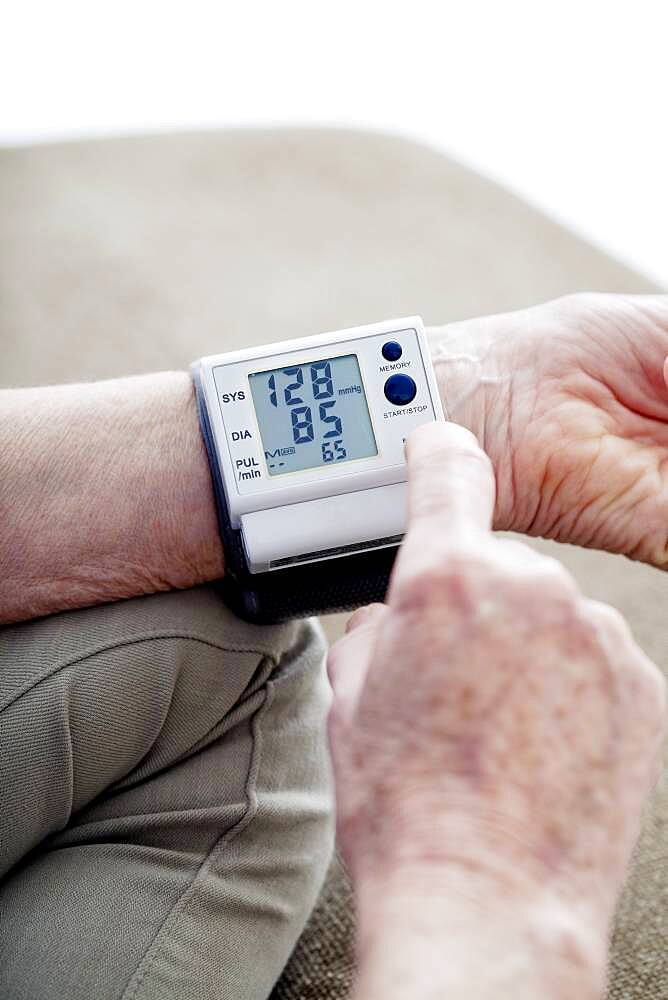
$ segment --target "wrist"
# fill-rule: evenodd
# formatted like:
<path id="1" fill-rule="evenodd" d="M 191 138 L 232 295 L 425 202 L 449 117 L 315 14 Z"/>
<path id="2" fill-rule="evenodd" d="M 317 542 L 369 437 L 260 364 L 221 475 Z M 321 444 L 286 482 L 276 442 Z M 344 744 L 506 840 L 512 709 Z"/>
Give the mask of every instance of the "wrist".
<path id="1" fill-rule="evenodd" d="M 512 423 L 513 376 L 514 370 L 511 342 L 517 331 L 516 324 L 522 325 L 524 314 L 518 313 L 464 321 L 428 329 L 427 334 L 440 393 L 447 419 L 466 427 L 474 434 L 492 461 L 497 484 L 497 496 L 494 523 L 496 530 L 512 530 L 515 526 L 515 488 L 513 472 L 513 457 L 510 451 L 513 442 Z"/>
<path id="2" fill-rule="evenodd" d="M 171 380 L 171 390 L 174 394 L 174 403 L 179 402 L 182 424 L 181 455 L 175 455 L 174 493 L 174 511 L 182 515 L 174 522 L 173 555 L 169 555 L 168 564 L 175 576 L 170 585 L 178 588 L 187 587 L 221 578 L 223 574 L 224 554 L 218 526 L 210 468 L 200 427 L 195 393 L 191 378 L 187 373 L 167 373 Z"/>
<path id="3" fill-rule="evenodd" d="M 547 1000 L 593 1000 L 603 994 L 607 951 L 606 928 L 590 921 L 587 914 L 538 888 L 509 895 L 499 891 L 499 886 L 469 868 L 422 865 L 397 870 L 380 883 L 361 878 L 356 883 L 358 931 L 357 940 L 359 974 L 358 1000 L 379 994 L 399 999 L 417 996 L 463 998 L 531 1000 L 539 995 Z"/>

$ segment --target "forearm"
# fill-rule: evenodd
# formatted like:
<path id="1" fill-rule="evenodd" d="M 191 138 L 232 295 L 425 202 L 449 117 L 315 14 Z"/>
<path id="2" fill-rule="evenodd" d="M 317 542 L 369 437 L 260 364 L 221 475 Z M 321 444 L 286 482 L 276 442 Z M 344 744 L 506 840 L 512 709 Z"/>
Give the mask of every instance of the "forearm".
<path id="1" fill-rule="evenodd" d="M 223 575 L 223 554 L 217 527 L 208 463 L 199 427 L 192 381 L 186 372 L 167 372 L 94 383 L 0 391 L 0 624 L 56 612 L 210 581 Z M 484 386 L 478 366 L 449 360 L 451 355 L 476 351 L 484 363 L 485 339 L 478 335 L 486 321 L 474 321 L 430 331 L 439 384 L 449 415 L 484 437 Z"/>
<path id="2" fill-rule="evenodd" d="M 0 391 L 0 623 L 212 580 L 222 575 L 223 563 L 207 460 L 199 429 L 192 383 L 186 372 L 157 374 L 83 385 Z M 428 333 L 439 388 L 448 418 L 472 431 L 493 462 L 497 488 L 494 528 L 531 533 L 629 554 L 665 567 L 661 472 L 665 464 L 663 446 L 636 448 L 634 442 L 646 440 L 649 430 L 621 420 L 617 390 L 583 403 L 581 397 L 602 392 L 600 375 L 583 385 L 581 363 L 591 364 L 592 341 L 582 337 L 604 306 L 552 305 L 429 329 Z M 555 329 L 561 345 L 553 357 L 544 348 L 555 341 Z M 664 430 L 654 418 L 649 425 L 657 435 Z M 652 349 L 663 359 L 664 341 Z M 653 533 L 642 525 L 659 525 Z"/>
<path id="3" fill-rule="evenodd" d="M 0 622 L 11 622 L 55 612 L 173 588 L 184 588 L 222 576 L 223 555 L 218 532 L 208 464 L 199 428 L 192 382 L 186 372 L 170 372 L 95 383 L 0 392 Z"/>
<path id="4" fill-rule="evenodd" d="M 606 947 L 604 933 L 592 932 L 577 915 L 560 904 L 537 896 L 524 898 L 500 891 L 498 885 L 479 886 L 469 871 L 438 873 L 427 870 L 412 874 L 409 880 L 387 879 L 376 891 L 358 890 L 358 981 L 352 1000 L 470 1000 L 537 1000 L 598 1000 L 604 993 Z"/>

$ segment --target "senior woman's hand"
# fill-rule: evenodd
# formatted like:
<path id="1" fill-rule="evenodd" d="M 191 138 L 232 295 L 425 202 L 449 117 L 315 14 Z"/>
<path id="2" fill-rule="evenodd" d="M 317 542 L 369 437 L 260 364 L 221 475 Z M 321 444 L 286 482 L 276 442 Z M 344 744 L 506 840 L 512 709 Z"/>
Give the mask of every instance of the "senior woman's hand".
<path id="1" fill-rule="evenodd" d="M 330 650 L 329 667 L 334 692 L 329 731 L 335 769 L 339 836 L 355 885 L 358 904 L 360 978 L 357 997 L 419 998 L 594 998 L 603 991 L 608 925 L 638 830 L 642 806 L 655 776 L 666 709 L 662 676 L 636 646 L 622 618 L 614 610 L 583 597 L 564 567 L 519 543 L 492 536 L 490 528 L 495 495 L 491 464 L 467 431 L 457 426 L 434 424 L 421 428 L 408 441 L 410 524 L 392 579 L 387 605 L 362 609 L 352 617 L 347 635 Z"/>
<path id="2" fill-rule="evenodd" d="M 624 554 L 663 568 L 668 568 L 668 396 L 666 359 L 668 355 L 668 296 L 625 296 L 588 294 L 571 296 L 516 313 L 470 321 L 429 331 L 442 397 L 452 419 L 474 431 L 492 460 L 499 488 L 494 526 Z"/>

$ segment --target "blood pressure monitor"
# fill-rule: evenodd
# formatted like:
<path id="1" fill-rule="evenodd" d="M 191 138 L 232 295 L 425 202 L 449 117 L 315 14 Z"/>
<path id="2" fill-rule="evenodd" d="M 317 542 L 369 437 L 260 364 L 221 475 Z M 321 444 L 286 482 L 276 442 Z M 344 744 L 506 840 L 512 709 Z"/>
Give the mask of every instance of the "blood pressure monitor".
<path id="1" fill-rule="evenodd" d="M 225 554 L 225 576 L 221 584 L 227 603 L 246 620 L 267 623 L 309 614 L 343 610 L 383 598 L 394 558 L 406 524 L 406 471 L 404 439 L 418 425 L 444 417 L 421 319 L 412 317 L 203 358 L 192 366 L 201 425 L 210 463 Z"/>

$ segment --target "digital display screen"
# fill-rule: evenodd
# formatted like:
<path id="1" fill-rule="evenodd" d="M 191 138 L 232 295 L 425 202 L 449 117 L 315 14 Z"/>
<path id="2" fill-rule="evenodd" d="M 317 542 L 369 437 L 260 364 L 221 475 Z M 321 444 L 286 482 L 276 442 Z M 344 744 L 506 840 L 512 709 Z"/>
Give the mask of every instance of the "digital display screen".
<path id="1" fill-rule="evenodd" d="M 373 456 L 378 453 L 356 354 L 341 357 L 321 360 L 250 374 L 249 381 L 269 475 L 279 475 Z"/>

